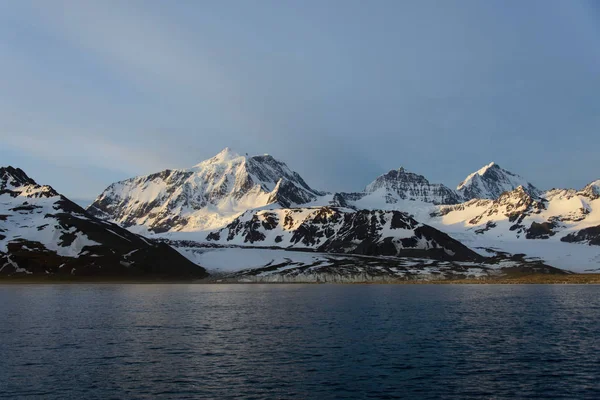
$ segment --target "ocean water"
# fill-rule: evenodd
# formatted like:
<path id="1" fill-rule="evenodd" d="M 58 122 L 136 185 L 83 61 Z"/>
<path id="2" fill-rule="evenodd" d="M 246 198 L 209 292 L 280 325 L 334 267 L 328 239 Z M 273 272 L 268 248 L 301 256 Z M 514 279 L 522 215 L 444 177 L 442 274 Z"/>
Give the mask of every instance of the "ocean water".
<path id="1" fill-rule="evenodd" d="M 121 398 L 298 399 L 458 399 L 483 398 L 600 399 L 600 286 L 588 285 L 201 285 L 163 284 L 62 284 L 58 285 L 0 285 L 0 398 L 100 399 Z"/>

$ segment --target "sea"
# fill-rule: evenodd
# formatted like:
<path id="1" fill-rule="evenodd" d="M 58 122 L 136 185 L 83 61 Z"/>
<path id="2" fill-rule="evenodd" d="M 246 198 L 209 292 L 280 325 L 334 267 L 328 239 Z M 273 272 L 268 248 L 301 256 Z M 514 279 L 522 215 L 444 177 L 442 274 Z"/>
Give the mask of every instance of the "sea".
<path id="1" fill-rule="evenodd" d="M 600 285 L 480 285 L 186 284 L 72 284 L 0 284 L 0 398 L 21 399 L 442 399 L 600 399 Z"/>

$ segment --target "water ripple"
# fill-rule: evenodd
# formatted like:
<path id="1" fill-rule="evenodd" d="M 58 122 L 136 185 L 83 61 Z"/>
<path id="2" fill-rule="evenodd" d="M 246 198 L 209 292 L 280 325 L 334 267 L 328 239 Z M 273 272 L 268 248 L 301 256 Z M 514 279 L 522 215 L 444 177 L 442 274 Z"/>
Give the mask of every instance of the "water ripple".
<path id="1" fill-rule="evenodd" d="M 107 398 L 330 399 L 385 399 L 412 398 L 427 399 L 531 398 L 600 399 L 600 318 L 599 285 L 522 286 L 263 285 L 114 285 L 0 285 L 0 398 L 103 399 Z"/>

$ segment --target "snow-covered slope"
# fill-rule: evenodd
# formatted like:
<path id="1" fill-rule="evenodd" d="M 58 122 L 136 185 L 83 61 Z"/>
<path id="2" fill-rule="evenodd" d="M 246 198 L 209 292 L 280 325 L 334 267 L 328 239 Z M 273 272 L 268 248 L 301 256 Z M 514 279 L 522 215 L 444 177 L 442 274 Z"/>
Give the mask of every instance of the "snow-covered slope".
<path id="1" fill-rule="evenodd" d="M 268 155 L 250 157 L 238 155 L 227 148 L 216 156 L 189 169 L 167 170 L 147 176 L 133 178 L 110 185 L 94 202 L 87 210 L 94 215 L 116 222 L 126 227 L 142 226 L 155 232 L 178 231 L 195 231 L 223 226 L 245 211 L 251 209 L 274 203 L 283 207 L 307 203 L 315 200 L 321 193 L 309 187 L 299 174 L 290 170 L 285 164 Z"/>
<path id="2" fill-rule="evenodd" d="M 224 228 L 209 234 L 207 240 L 213 243 L 233 245 L 307 249 L 335 253 L 346 253 L 366 255 L 406 256 L 453 260 L 479 260 L 480 256 L 452 238 L 436 229 L 418 222 L 405 213 L 397 211 L 373 211 L 365 210 L 357 211 L 345 208 L 329 207 L 315 207 L 317 208 L 275 209 L 246 212 Z"/>
<path id="3" fill-rule="evenodd" d="M 381 257 L 285 250 L 280 249 L 238 248 L 176 247 L 184 254 L 196 262 L 206 266 L 214 280 L 220 282 L 328 282 L 341 283 L 419 281 L 435 281 L 457 279 L 490 279 L 519 275 L 527 271 L 541 273 L 563 274 L 566 273 L 538 262 L 529 262 L 522 259 L 513 260 L 504 258 L 487 259 L 481 262 L 440 260 L 409 257 Z"/>
<path id="4" fill-rule="evenodd" d="M 597 193 L 596 182 L 579 191 L 560 189 L 554 189 L 546 192 L 537 197 L 533 197 L 521 186 L 512 191 L 503 193 L 497 200 L 472 200 L 466 203 L 441 207 L 436 215 L 444 225 L 460 225 L 468 229 L 474 229 L 480 234 L 515 238 L 538 239 L 546 239 L 553 237 L 562 238 L 579 230 L 600 225 L 600 197 Z"/>
<path id="5" fill-rule="evenodd" d="M 579 191 L 568 189 L 552 189 L 534 198 L 521 186 L 512 191 L 503 193 L 497 200 L 473 200 L 457 205 L 441 206 L 431 219 L 427 222 L 472 246 L 487 246 L 511 252 L 521 252 L 543 258 L 553 266 L 574 270 L 592 270 L 600 268 L 600 248 L 593 245 L 600 245 L 600 181 L 595 181 Z"/>
<path id="6" fill-rule="evenodd" d="M 458 185 L 457 191 L 464 200 L 477 199 L 496 199 L 504 192 L 513 190 L 520 186 L 522 186 L 526 192 L 532 196 L 537 196 L 541 193 L 537 188 L 520 176 L 504 169 L 492 162 L 479 170 L 467 176 L 465 180 Z"/>
<path id="7" fill-rule="evenodd" d="M 204 269 L 190 262 L 167 245 L 153 242 L 111 223 L 97 219 L 80 207 L 55 191 L 52 187 L 39 185 L 21 170 L 13 167 L 0 168 L 0 275 L 65 275 L 88 276 L 131 277 L 159 276 L 164 277 L 204 277 L 206 273 Z"/>

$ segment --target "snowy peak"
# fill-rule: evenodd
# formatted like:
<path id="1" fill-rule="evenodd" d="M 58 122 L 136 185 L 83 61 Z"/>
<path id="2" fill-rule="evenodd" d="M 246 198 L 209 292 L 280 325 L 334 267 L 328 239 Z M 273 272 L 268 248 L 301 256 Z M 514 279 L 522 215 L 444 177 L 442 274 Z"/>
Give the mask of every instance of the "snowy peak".
<path id="1" fill-rule="evenodd" d="M 492 162 L 487 165 L 486 165 L 477 171 L 471 174 L 467 177 L 465 181 L 468 180 L 476 175 L 482 176 L 487 173 L 488 170 L 493 169 L 500 169 L 500 167 L 494 162 Z"/>
<path id="2" fill-rule="evenodd" d="M 380 176 L 366 187 L 365 192 L 370 193 L 381 192 L 385 194 L 386 198 L 393 199 L 412 200 L 435 204 L 454 204 L 458 202 L 459 198 L 455 192 L 449 188 L 441 184 L 431 184 L 424 176 L 407 171 L 404 167 L 397 169 Z"/>
<path id="3" fill-rule="evenodd" d="M 587 185 L 578 194 L 588 198 L 591 200 L 594 200 L 600 198 L 600 180 L 597 180 Z"/>
<path id="4" fill-rule="evenodd" d="M 378 177 L 365 188 L 365 192 L 371 193 L 383 187 L 388 188 L 396 184 L 408 184 L 429 185 L 429 181 L 423 176 L 408 171 L 403 167 L 397 168 L 399 169 L 389 171 L 389 172 Z"/>
<path id="5" fill-rule="evenodd" d="M 18 196 L 31 198 L 42 197 L 47 197 L 60 196 L 51 186 L 40 186 L 21 169 L 9 166 L 0 168 L 0 194 L 8 193 L 13 197 L 18 197 Z"/>
<path id="6" fill-rule="evenodd" d="M 234 151 L 228 147 L 223 148 L 218 154 L 207 160 L 205 160 L 200 163 L 195 166 L 197 167 L 204 167 L 211 164 L 219 164 L 228 163 L 241 158 L 244 158 Z"/>
<path id="7" fill-rule="evenodd" d="M 313 189 L 295 172 L 289 169 L 287 165 L 269 155 L 249 156 L 240 156 L 227 147 L 215 156 L 189 169 L 168 170 L 146 176 L 138 177 L 115 183 L 107 188 L 87 210 L 93 214 L 119 223 L 127 227 L 137 225 L 158 232 L 177 230 L 193 231 L 223 226 L 244 211 L 276 203 L 281 206 L 287 207 L 310 202 L 316 199 L 321 193 Z"/>
<path id="8" fill-rule="evenodd" d="M 22 170 L 11 166 L 5 167 L 0 167 L 0 190 L 9 190 L 17 188 L 28 185 L 36 185 L 36 182 L 32 179 Z"/>
<path id="9" fill-rule="evenodd" d="M 467 176 L 465 180 L 458 185 L 457 192 L 466 200 L 477 198 L 496 199 L 504 192 L 511 191 L 521 186 L 528 193 L 532 196 L 537 197 L 540 195 L 540 191 L 530 183 L 520 176 L 502 168 L 496 163 L 492 162 L 479 170 Z"/>

